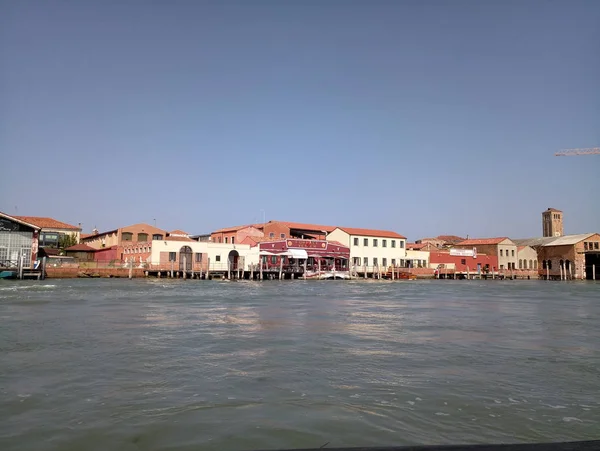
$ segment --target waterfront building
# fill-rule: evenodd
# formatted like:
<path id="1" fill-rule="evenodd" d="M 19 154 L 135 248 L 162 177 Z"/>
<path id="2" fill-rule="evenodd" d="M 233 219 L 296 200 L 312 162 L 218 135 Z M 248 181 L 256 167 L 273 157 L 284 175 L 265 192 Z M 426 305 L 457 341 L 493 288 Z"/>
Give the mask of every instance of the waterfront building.
<path id="1" fill-rule="evenodd" d="M 350 249 L 351 265 L 357 268 L 367 268 L 367 272 L 372 271 L 385 270 L 391 266 L 399 266 L 404 267 L 406 263 L 406 237 L 392 231 L 343 227 L 336 227 L 333 231 L 328 234 L 326 238 L 329 241 L 333 241 L 338 242 Z"/>
<path id="2" fill-rule="evenodd" d="M 515 270 L 517 267 L 518 256 L 517 251 L 517 246 L 513 241 L 506 237 L 500 237 L 496 238 L 468 239 L 456 244 L 453 248 L 462 249 L 471 249 L 475 248 L 477 253 L 480 253 L 498 258 L 498 265 L 497 269 L 502 270 Z"/>
<path id="3" fill-rule="evenodd" d="M 600 234 L 596 233 L 544 237 L 514 240 L 519 246 L 528 246 L 536 250 L 538 261 L 538 267 L 541 277 L 555 279 L 563 278 L 572 279 L 590 279 L 595 278 L 600 281 Z"/>
<path id="4" fill-rule="evenodd" d="M 453 253 L 440 251 L 430 253 L 430 268 L 438 270 L 441 275 L 446 271 L 450 271 L 462 274 L 486 274 L 496 272 L 498 268 L 498 257 L 494 255 L 487 255 L 467 249 L 464 250 L 469 251 L 460 256 L 460 252 Z"/>
<path id="5" fill-rule="evenodd" d="M 211 234 L 211 241 L 218 243 L 233 244 L 247 242 L 246 238 L 262 238 L 270 240 L 283 240 L 289 238 L 312 239 L 325 239 L 328 233 L 332 232 L 335 228 L 335 226 L 322 225 L 282 221 L 270 221 L 265 223 L 255 224 L 249 224 L 219 229 Z"/>
<path id="6" fill-rule="evenodd" d="M 80 224 L 76 226 L 48 217 L 28 216 L 13 216 L 17 219 L 36 226 L 40 228 L 40 231 L 38 243 L 40 247 L 45 247 L 58 248 L 63 237 L 70 234 L 74 239 L 75 243 L 79 243 L 82 229 Z"/>
<path id="7" fill-rule="evenodd" d="M 431 253 L 429 250 L 407 249 L 406 252 L 405 264 L 403 266 L 410 268 L 429 268 L 430 254 Z"/>
<path id="8" fill-rule="evenodd" d="M 36 261 L 38 253 L 40 227 L 21 219 L 0 212 L 0 268 L 5 269 L 17 269 L 19 266 L 19 260 L 22 259 L 22 267 L 25 269 L 31 269 Z"/>

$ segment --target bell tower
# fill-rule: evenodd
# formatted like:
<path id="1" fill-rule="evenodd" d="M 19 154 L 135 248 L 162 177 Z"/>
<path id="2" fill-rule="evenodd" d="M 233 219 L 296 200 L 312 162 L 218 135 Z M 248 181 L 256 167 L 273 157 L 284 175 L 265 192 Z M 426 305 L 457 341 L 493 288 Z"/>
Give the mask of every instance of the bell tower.
<path id="1" fill-rule="evenodd" d="M 563 218 L 563 212 L 559 210 L 552 208 L 548 208 L 546 211 L 542 212 L 542 219 L 543 237 L 559 237 L 564 235 Z"/>

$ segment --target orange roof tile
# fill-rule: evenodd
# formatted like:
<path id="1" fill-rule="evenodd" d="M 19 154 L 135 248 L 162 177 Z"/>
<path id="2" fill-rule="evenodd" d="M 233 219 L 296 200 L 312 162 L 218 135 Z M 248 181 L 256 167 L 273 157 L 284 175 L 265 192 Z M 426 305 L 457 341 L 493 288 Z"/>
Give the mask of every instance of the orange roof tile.
<path id="1" fill-rule="evenodd" d="M 43 229 L 45 228 L 64 229 L 79 231 L 81 230 L 81 227 L 75 226 L 47 217 L 23 216 L 13 216 L 18 219 L 34 225 Z"/>
<path id="2" fill-rule="evenodd" d="M 245 228 L 252 227 L 260 229 L 264 228 L 262 223 L 260 224 L 248 224 L 236 226 L 222 228 L 217 230 L 211 233 L 221 233 L 226 232 L 237 231 Z"/>
<path id="3" fill-rule="evenodd" d="M 407 238 L 395 232 L 391 231 L 371 229 L 354 228 L 344 227 L 339 227 L 340 230 L 342 230 L 351 235 L 366 236 L 371 236 L 385 238 L 394 238 L 405 239 Z"/>
<path id="4" fill-rule="evenodd" d="M 466 246 L 487 245 L 493 245 L 501 243 L 503 241 L 509 239 L 506 237 L 498 237 L 496 238 L 473 239 L 468 239 L 460 242 L 455 245 L 460 246 Z"/>
<path id="5" fill-rule="evenodd" d="M 178 236 L 170 236 L 170 235 L 165 238 L 165 241 L 184 241 L 188 242 L 192 241 L 193 242 L 194 240 L 188 237 Z"/>
<path id="6" fill-rule="evenodd" d="M 190 235 L 186 232 L 178 229 L 170 232 L 169 231 L 169 236 L 174 235 L 184 236 L 188 236 Z"/>
<path id="7" fill-rule="evenodd" d="M 436 238 L 438 239 L 447 242 L 460 242 L 465 240 L 465 238 L 453 235 L 441 235 Z"/>

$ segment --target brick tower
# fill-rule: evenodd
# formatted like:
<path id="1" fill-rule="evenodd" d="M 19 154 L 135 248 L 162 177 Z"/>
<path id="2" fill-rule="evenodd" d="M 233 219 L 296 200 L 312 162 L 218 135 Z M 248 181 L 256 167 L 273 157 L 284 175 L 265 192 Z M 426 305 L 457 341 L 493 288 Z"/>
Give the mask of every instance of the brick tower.
<path id="1" fill-rule="evenodd" d="M 558 237 L 564 235 L 563 218 L 563 212 L 559 210 L 552 208 L 548 208 L 546 211 L 542 212 L 543 237 Z"/>

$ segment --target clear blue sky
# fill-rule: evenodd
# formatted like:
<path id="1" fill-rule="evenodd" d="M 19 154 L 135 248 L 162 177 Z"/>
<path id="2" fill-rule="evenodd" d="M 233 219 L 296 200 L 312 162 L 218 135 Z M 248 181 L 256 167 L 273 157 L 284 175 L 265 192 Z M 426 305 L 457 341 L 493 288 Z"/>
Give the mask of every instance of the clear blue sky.
<path id="1" fill-rule="evenodd" d="M 600 146 L 600 1 L 476 1 L 331 1 L 321 0 L 269 1 L 21 1 L 0 2 L 0 210 L 13 214 L 49 216 L 71 223 L 82 222 L 86 233 L 95 225 L 102 230 L 156 219 L 158 226 L 198 233 L 243 223 L 273 219 L 397 230 L 412 239 L 439 234 L 524 237 L 541 235 L 540 212 L 550 206 L 565 211 L 567 234 L 600 230 L 600 156 L 557 158 L 552 153 L 562 148 Z"/>

